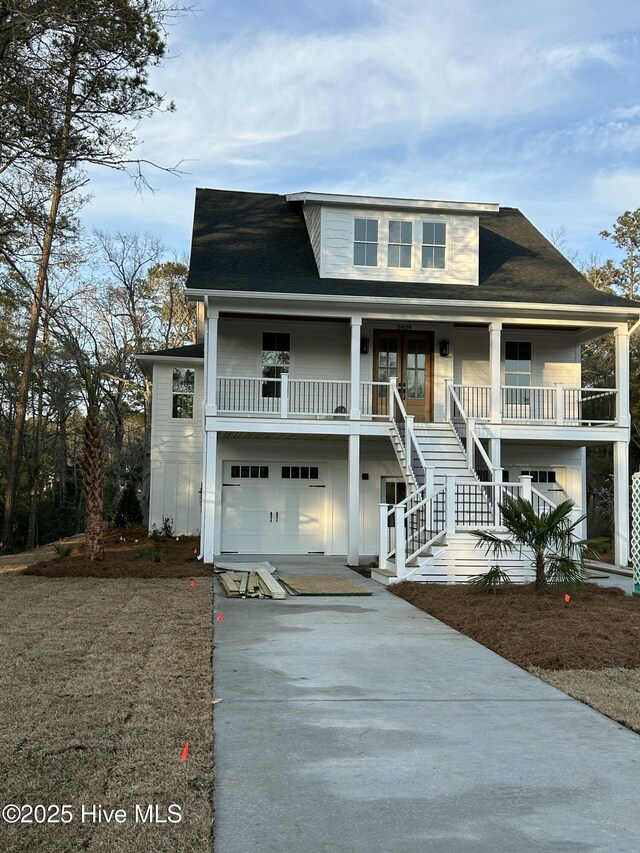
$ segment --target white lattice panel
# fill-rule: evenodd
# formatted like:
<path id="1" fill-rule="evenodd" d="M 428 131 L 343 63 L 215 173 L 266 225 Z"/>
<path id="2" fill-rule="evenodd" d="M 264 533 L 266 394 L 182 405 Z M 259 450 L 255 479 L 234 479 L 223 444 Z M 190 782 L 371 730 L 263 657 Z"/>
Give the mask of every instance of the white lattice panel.
<path id="1" fill-rule="evenodd" d="M 631 554 L 633 567 L 634 595 L 640 595 L 640 473 L 634 473 L 632 476 L 632 502 L 631 525 Z"/>

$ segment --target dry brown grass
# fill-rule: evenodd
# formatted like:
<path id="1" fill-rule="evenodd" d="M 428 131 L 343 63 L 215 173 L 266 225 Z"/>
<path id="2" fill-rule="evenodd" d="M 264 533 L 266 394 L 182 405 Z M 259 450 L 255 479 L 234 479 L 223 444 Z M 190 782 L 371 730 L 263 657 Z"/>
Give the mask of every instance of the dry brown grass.
<path id="1" fill-rule="evenodd" d="M 594 671 L 582 670 L 547 671 L 539 668 L 531 668 L 533 673 L 545 681 L 632 729 L 640 734 L 640 669 L 633 670 L 620 668 L 613 668 Z"/>
<path id="2" fill-rule="evenodd" d="M 200 578 L 192 589 L 188 580 L 158 580 L 77 578 L 59 579 L 5 575 L 0 577 L 2 656 L 0 674 L 0 803 L 70 803 L 76 816 L 72 825 L 0 827 L 0 849 L 5 853 L 64 853 L 81 850 L 119 853 L 211 850 L 212 726 L 212 581 Z M 135 803 L 181 804 L 184 817 L 182 823 L 157 826 L 137 825 L 130 818 L 125 825 L 81 824 L 78 816 L 81 803 L 125 808 L 131 814 Z M 186 740 L 192 745 L 187 766 L 179 761 Z"/>

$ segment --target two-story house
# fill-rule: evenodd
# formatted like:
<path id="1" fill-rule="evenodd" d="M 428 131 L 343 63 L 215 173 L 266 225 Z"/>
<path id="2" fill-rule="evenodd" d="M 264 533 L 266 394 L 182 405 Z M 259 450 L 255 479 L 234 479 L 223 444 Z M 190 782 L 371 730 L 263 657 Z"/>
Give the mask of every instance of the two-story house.
<path id="1" fill-rule="evenodd" d="M 543 511 L 569 496 L 580 514 L 586 506 L 585 456 L 589 444 L 612 443 L 614 464 L 617 563 L 628 563 L 629 334 L 640 319 L 640 303 L 595 290 L 518 210 L 493 204 L 353 196 L 306 192 L 286 196 L 199 189 L 196 200 L 188 295 L 199 303 L 199 344 L 140 357 L 153 379 L 150 521 L 159 525 L 168 516 L 177 533 L 200 534 L 204 561 L 224 553 L 345 555 L 348 564 L 378 557 L 377 579 L 457 580 L 486 569 L 488 559 L 475 548 L 471 528 L 500 526 L 499 504 L 505 494 L 522 494 Z M 607 334 L 615 336 L 616 388 L 584 388 L 581 379 L 581 344 Z M 527 575 L 528 561 L 516 558 L 508 565 L 514 577 Z"/>

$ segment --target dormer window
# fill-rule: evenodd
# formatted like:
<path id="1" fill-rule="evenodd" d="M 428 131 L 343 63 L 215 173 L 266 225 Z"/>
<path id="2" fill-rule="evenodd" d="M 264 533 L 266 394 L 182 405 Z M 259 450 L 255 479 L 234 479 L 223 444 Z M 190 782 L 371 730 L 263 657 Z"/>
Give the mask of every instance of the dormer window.
<path id="1" fill-rule="evenodd" d="M 446 265 L 445 261 L 446 243 L 446 224 L 443 222 L 423 222 L 422 257 L 422 267 L 429 269 L 445 269 Z"/>
<path id="2" fill-rule="evenodd" d="M 354 250 L 353 255 L 354 261 L 354 265 L 363 266 L 377 266 L 378 262 L 377 258 L 378 248 L 378 219 L 366 219 L 356 218 L 354 221 Z"/>
<path id="3" fill-rule="evenodd" d="M 410 268 L 412 265 L 412 245 L 413 241 L 412 230 L 412 221 L 389 220 L 389 227 L 388 256 L 388 266 L 398 268 Z"/>

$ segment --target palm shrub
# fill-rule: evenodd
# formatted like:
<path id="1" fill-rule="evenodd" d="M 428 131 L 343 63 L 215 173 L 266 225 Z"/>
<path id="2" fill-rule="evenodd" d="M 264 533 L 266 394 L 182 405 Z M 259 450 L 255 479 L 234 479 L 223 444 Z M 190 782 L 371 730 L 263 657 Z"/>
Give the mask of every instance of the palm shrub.
<path id="1" fill-rule="evenodd" d="M 539 591 L 551 585 L 571 590 L 583 584 L 583 575 L 585 554 L 601 543 L 600 539 L 579 539 L 576 530 L 585 517 L 572 521 L 571 515 L 575 502 L 566 500 L 551 510 L 537 514 L 530 500 L 519 497 L 506 496 L 503 502 L 499 504 L 506 535 L 482 530 L 471 531 L 478 540 L 475 547 L 483 547 L 497 559 L 516 551 L 529 550 L 533 553 L 532 563 L 535 570 L 535 589 Z"/>

